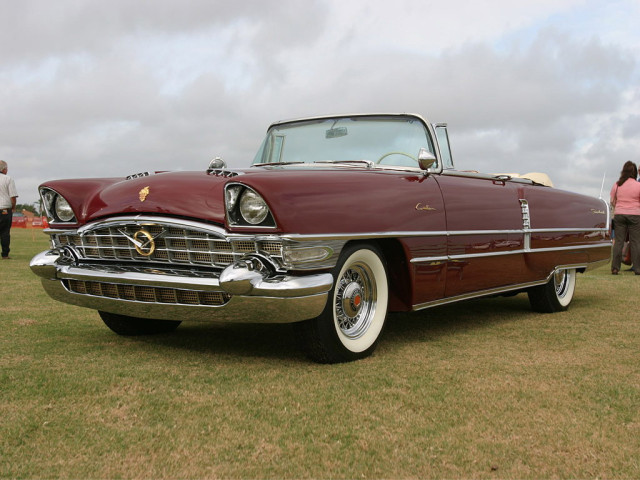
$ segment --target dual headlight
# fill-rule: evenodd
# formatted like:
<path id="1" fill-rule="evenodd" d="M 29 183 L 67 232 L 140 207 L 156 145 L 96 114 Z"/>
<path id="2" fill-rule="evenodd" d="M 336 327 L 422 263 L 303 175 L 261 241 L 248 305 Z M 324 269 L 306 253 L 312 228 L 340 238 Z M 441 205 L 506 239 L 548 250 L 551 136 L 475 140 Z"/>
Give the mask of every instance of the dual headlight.
<path id="1" fill-rule="evenodd" d="M 252 189 L 242 184 L 229 184 L 225 189 L 225 201 L 227 216 L 230 225 L 237 226 L 260 226 L 275 227 L 275 222 L 267 204 L 263 198 L 256 192 Z"/>
<path id="2" fill-rule="evenodd" d="M 69 203 L 64 197 L 53 190 L 48 188 L 41 188 L 40 193 L 44 210 L 50 222 L 57 223 L 73 223 L 77 222 L 75 214 Z"/>
<path id="3" fill-rule="evenodd" d="M 231 184 L 225 188 L 225 201 L 227 214 L 230 225 L 239 226 L 266 226 L 271 227 L 275 226 L 275 222 L 267 204 L 259 194 L 249 187 L 239 184 Z M 43 207 L 50 222 L 59 223 L 76 223 L 76 215 L 68 202 L 63 196 L 51 189 L 44 187 L 40 191 Z"/>

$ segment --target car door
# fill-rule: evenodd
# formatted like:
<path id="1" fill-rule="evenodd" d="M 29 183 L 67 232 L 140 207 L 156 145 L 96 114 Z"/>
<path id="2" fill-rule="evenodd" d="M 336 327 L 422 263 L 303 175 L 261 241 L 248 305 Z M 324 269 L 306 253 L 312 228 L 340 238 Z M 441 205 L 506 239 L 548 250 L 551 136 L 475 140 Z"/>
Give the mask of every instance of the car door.
<path id="1" fill-rule="evenodd" d="M 520 283 L 525 276 L 524 251 L 523 214 L 517 184 L 508 181 L 508 177 L 493 176 L 452 171 L 447 171 L 436 177 L 443 196 L 446 213 L 447 247 L 447 260 L 445 297 L 454 297 L 468 295 L 478 292 L 488 291 L 509 285 Z"/>
<path id="2" fill-rule="evenodd" d="M 445 294 L 447 258 L 446 215 L 443 198 L 434 175 L 424 176 L 416 176 L 411 189 L 407 194 L 407 202 L 406 207 L 411 213 L 416 234 L 401 239 L 406 253 L 406 257 L 410 260 L 410 270 L 412 290 L 411 302 L 414 306 L 421 305 L 440 300 Z"/>

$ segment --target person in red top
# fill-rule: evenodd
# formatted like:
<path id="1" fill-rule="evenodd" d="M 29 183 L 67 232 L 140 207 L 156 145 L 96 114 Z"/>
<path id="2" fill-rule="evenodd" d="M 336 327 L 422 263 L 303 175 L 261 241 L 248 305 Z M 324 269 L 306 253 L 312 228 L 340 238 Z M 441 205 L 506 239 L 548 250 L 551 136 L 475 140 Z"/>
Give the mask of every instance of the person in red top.
<path id="1" fill-rule="evenodd" d="M 628 160 L 623 167 L 620 178 L 613 186 L 610 193 L 611 203 L 614 207 L 614 217 L 613 222 L 616 239 L 613 248 L 611 271 L 614 275 L 618 274 L 621 266 L 623 245 L 628 232 L 632 263 L 635 274 L 640 276 L 640 184 L 637 180 L 638 170 L 636 164 Z"/>

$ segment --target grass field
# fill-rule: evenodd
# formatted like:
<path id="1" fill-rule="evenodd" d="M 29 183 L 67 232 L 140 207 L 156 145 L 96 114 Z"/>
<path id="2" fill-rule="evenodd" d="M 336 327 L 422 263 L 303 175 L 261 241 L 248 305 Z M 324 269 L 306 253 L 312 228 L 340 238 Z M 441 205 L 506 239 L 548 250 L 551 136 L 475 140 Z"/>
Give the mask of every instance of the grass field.
<path id="1" fill-rule="evenodd" d="M 606 267 L 579 276 L 575 299 L 569 311 L 549 316 L 530 312 L 526 295 L 485 299 L 408 314 L 392 315 L 376 354 L 360 362 L 329 366 L 310 363 L 299 353 L 289 325 L 182 325 L 174 334 L 136 339 L 119 337 L 106 328 L 94 311 L 60 304 L 46 297 L 37 278 L 27 269 L 31 256 L 47 247 L 44 234 L 13 229 L 12 261 L 0 262 L 0 478 L 621 478 L 640 478 L 640 278 L 627 273 L 612 277 Z"/>

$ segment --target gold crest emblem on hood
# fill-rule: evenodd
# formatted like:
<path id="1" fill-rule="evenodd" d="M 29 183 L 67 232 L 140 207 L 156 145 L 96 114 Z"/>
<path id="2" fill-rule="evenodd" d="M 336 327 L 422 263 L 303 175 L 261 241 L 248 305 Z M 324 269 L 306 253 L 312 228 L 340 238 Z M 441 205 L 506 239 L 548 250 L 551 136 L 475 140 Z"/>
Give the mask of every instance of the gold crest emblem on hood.
<path id="1" fill-rule="evenodd" d="M 146 198 L 150 192 L 149 186 L 147 186 L 145 187 L 139 191 L 139 198 L 141 202 L 143 202 L 147 199 Z"/>

